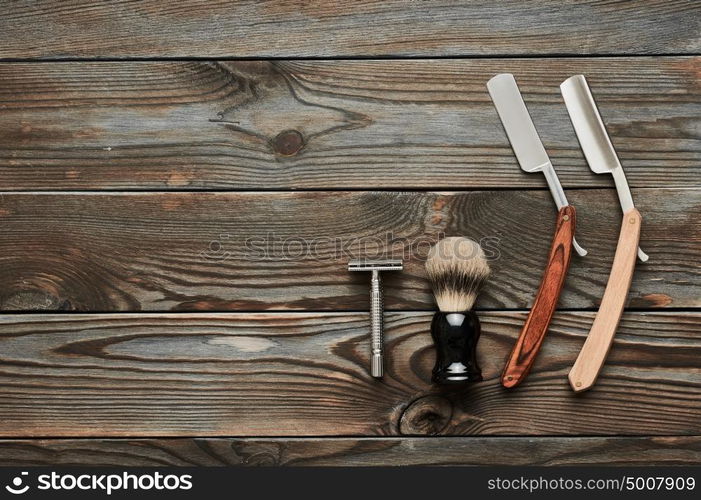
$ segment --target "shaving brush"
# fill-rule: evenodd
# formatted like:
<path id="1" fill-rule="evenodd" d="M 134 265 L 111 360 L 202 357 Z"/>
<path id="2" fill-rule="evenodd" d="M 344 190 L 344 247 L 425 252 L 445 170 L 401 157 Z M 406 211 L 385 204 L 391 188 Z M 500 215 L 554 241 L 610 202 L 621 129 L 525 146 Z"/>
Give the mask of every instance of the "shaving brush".
<path id="1" fill-rule="evenodd" d="M 483 251 L 476 241 L 461 237 L 450 237 L 442 240 L 431 248 L 425 266 L 439 310 L 434 316 L 431 325 L 431 334 L 436 347 L 437 357 L 433 372 L 433 382 L 441 384 L 449 384 L 482 381 L 481 370 L 476 361 L 476 347 L 481 331 L 479 319 L 472 309 L 479 291 L 489 275 L 490 270 Z"/>

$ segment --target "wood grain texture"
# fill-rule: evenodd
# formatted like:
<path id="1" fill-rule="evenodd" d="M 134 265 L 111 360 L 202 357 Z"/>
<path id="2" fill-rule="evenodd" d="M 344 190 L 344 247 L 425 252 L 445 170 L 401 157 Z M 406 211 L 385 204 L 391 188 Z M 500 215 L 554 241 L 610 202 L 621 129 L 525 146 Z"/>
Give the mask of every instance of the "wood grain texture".
<path id="1" fill-rule="evenodd" d="M 568 376 L 572 389 L 577 392 L 590 389 L 594 384 L 604 364 L 625 306 L 633 275 L 637 258 L 642 219 L 638 210 L 632 208 L 623 214 L 621 229 L 611 270 L 605 291 L 601 300 L 601 304 L 585 343 L 576 360 Z"/>
<path id="2" fill-rule="evenodd" d="M 559 83 L 573 74 L 585 73 L 632 187 L 701 187 L 701 85 L 701 57 L 639 58 L 314 61 L 0 63 L 0 175 L 3 190 L 105 189 L 156 190 L 243 189 L 450 189 L 547 187 L 543 178 L 521 172 L 485 87 L 489 78 L 502 71 L 515 74 L 537 128 L 565 187 L 613 186 L 610 178 L 593 175 L 585 163 L 559 91 Z"/>
<path id="3" fill-rule="evenodd" d="M 0 440 L 0 466 L 156 466 L 358 466 L 459 465 L 512 465 L 531 466 L 598 465 L 608 466 L 697 465 L 701 460 L 701 438 L 697 436 L 680 437 L 580 437 L 574 438 L 552 437 L 444 437 L 440 439 L 424 438 L 238 438 L 105 439 Z"/>
<path id="4" fill-rule="evenodd" d="M 556 313 L 549 336 L 527 381 L 516 391 L 505 391 L 498 382 L 503 362 L 525 318 L 525 312 L 481 313 L 483 334 L 478 355 L 485 381 L 464 387 L 444 388 L 429 383 L 435 355 L 428 332 L 431 312 L 387 314 L 386 319 L 387 370 L 381 383 L 369 375 L 368 315 L 360 313 L 138 314 L 85 315 L 3 315 L 0 324 L 0 437 L 220 436 L 483 435 L 701 435 L 701 366 L 701 339 L 698 335 L 701 313 L 626 313 L 596 390 L 574 394 L 567 384 L 566 374 L 593 320 L 593 312 Z"/>
<path id="5" fill-rule="evenodd" d="M 532 2 L 294 1 L 18 1 L 0 2 L 0 189 L 0 311 L 61 311 L 57 314 L 0 314 L 0 465 L 468 465 L 697 464 L 701 462 L 701 312 L 626 312 L 596 388 L 585 394 L 572 394 L 565 377 L 593 321 L 594 311 L 558 312 L 530 378 L 515 392 L 500 388 L 500 370 L 527 312 L 484 310 L 529 307 L 547 258 L 554 210 L 543 179 L 520 171 L 484 85 L 494 73 L 513 72 L 570 200 L 580 207 L 578 237 L 591 254 L 574 262 L 559 305 L 564 308 L 597 308 L 608 276 L 621 216 L 608 176 L 594 176 L 586 166 L 557 87 L 570 74 L 586 74 L 645 221 L 641 243 L 651 260 L 637 267 L 627 305 L 638 308 L 698 308 L 701 249 L 701 4 L 690 0 Z M 479 350 L 485 381 L 466 388 L 440 388 L 429 383 L 434 354 L 428 330 L 433 302 L 423 271 L 423 252 L 443 233 L 481 239 L 493 257 L 494 274 L 478 304 L 484 333 Z M 348 257 L 375 254 L 378 247 L 406 260 L 406 271 L 387 276 L 386 302 L 389 309 L 423 309 L 386 314 L 387 374 L 381 382 L 370 377 L 366 278 L 346 272 Z M 422 192 L 364 192 L 378 189 Z"/>
<path id="6" fill-rule="evenodd" d="M 528 316 L 511 353 L 508 358 L 501 376 L 501 384 L 507 388 L 513 388 L 520 384 L 528 374 L 535 360 L 547 332 L 551 320 L 558 303 L 560 294 L 565 282 L 570 262 L 576 223 L 576 208 L 568 204 L 559 210 L 549 256 L 546 265 L 541 283 Z"/>
<path id="7" fill-rule="evenodd" d="M 187 0 L 175 3 L 150 0 L 135 3 L 128 1 L 95 2 L 87 0 L 54 0 L 39 2 L 22 0 L 3 3 L 0 9 L 0 32 L 4 33 L 0 58 L 123 57 L 227 57 L 380 56 L 396 55 L 413 56 L 521 54 L 624 54 L 695 53 L 701 49 L 699 33 L 700 5 L 692 0 L 648 0 L 644 2 L 601 2 L 593 0 L 571 2 L 531 1 L 526 5 L 516 0 L 493 2 L 484 0 L 440 3 L 398 0 L 339 2 L 328 0 L 310 2 L 288 1 L 225 1 Z"/>
<path id="8" fill-rule="evenodd" d="M 541 191 L 518 192 L 497 191 L 456 193 L 374 192 L 243 193 L 0 193 L 0 309 L 7 311 L 42 310 L 81 311 L 136 311 L 369 310 L 367 276 L 346 271 L 348 259 L 384 256 L 404 259 L 405 271 L 384 276 L 385 304 L 388 309 L 434 309 L 434 302 L 424 271 L 426 250 L 443 234 L 466 236 L 482 243 L 493 271 L 476 304 L 477 309 L 528 308 L 532 302 L 547 260 L 556 211 L 549 193 Z M 637 267 L 628 304 L 632 307 L 699 307 L 698 283 L 701 254 L 701 189 L 646 189 L 634 191 L 634 198 L 646 220 L 640 244 L 650 255 L 650 261 Z M 563 308 L 597 308 L 608 278 L 621 220 L 617 197 L 614 190 L 569 190 L 568 197 L 578 208 L 578 240 L 591 253 L 573 263 L 559 305 Z"/>

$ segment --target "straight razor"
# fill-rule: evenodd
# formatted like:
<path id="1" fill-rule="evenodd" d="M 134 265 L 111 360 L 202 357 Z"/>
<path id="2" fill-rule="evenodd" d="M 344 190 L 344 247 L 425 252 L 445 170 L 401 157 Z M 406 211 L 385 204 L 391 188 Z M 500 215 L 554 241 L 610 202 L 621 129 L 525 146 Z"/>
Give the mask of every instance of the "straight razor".
<path id="1" fill-rule="evenodd" d="M 516 387 L 524 380 L 535 360 L 549 326 L 565 281 L 570 261 L 572 246 L 581 256 L 586 255 L 586 251 L 578 245 L 574 237 L 576 214 L 575 208 L 569 204 L 548 156 L 527 110 L 513 75 L 509 74 L 501 74 L 492 78 L 487 85 L 490 94 L 522 170 L 529 172 L 543 172 L 558 209 L 558 216 L 547 263 L 539 289 L 527 319 L 507 361 L 501 376 L 501 384 L 507 388 Z"/>

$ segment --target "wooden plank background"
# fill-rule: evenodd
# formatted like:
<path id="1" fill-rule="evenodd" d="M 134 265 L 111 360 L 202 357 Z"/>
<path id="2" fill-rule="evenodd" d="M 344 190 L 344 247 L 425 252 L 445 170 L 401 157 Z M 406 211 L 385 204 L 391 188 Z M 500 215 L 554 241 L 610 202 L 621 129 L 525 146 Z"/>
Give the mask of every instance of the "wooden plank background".
<path id="1" fill-rule="evenodd" d="M 0 343 L 0 465 L 189 465 L 698 464 L 701 460 L 701 299 L 698 262 L 701 258 L 701 5 L 690 0 L 626 2 L 491 2 L 331 1 L 105 2 L 0 2 Z M 548 152 L 578 214 L 577 238 L 590 255 L 574 259 L 551 331 L 527 383 L 515 391 L 502 391 L 497 376 L 531 305 L 547 255 L 556 212 L 541 175 L 521 173 L 487 93 L 485 82 L 497 72 L 514 72 Z M 557 85 L 578 72 L 587 76 L 644 218 L 641 245 L 651 260 L 637 267 L 626 312 L 600 380 L 591 392 L 574 395 L 565 377 L 591 325 L 608 277 L 621 217 L 611 178 L 590 173 L 573 132 Z M 469 387 L 446 389 L 430 384 L 433 353 L 428 330 L 433 304 L 421 262 L 427 247 L 444 234 L 479 238 L 492 257 L 493 274 L 477 304 L 485 331 L 478 350 L 486 380 Z M 405 271 L 386 276 L 388 375 L 380 382 L 368 376 L 368 278 L 345 271 L 347 258 L 379 251 L 406 260 Z"/>
<path id="2" fill-rule="evenodd" d="M 264 438 L 228 438 L 112 439 L 2 440 L 1 464 L 10 466 L 43 465 L 83 465 L 87 462 L 97 466 L 317 466 L 453 465 L 504 464 L 507 456 L 509 465 L 609 465 L 613 466 L 658 465 L 697 465 L 701 457 L 701 440 L 697 437 L 591 437 L 569 438 L 548 437 L 430 438 L 306 438 L 286 439 Z"/>
<path id="3" fill-rule="evenodd" d="M 493 275 L 478 304 L 479 309 L 526 308 L 532 301 L 547 260 L 556 212 L 550 192 L 501 190 L 457 193 L 413 192 L 195 193 L 13 193 L 1 195 L 0 206 L 4 237 L 0 242 L 0 304 L 4 310 L 152 311 L 191 310 L 363 310 L 368 308 L 368 275 L 347 272 L 348 259 L 380 254 L 406 259 L 406 270 L 386 276 L 386 306 L 390 309 L 432 309 L 434 305 L 423 267 L 426 251 L 442 234 L 468 236 L 481 241 L 490 254 Z M 633 307 L 700 307 L 697 283 L 701 256 L 700 245 L 688 244 L 701 238 L 701 189 L 695 188 L 636 190 L 634 199 L 644 216 L 641 246 L 650 256 L 650 261 L 637 267 L 629 303 Z M 575 257 L 560 304 L 565 308 L 596 308 L 605 288 L 620 228 L 620 209 L 614 190 L 569 190 L 570 201 L 578 208 L 578 239 L 591 253 L 583 258 Z"/>
<path id="4" fill-rule="evenodd" d="M 0 318 L 0 351 L 3 362 L 0 431 L 3 436 L 228 436 L 516 435 L 701 435 L 698 360 L 701 354 L 699 313 L 627 313 L 619 329 L 615 346 L 595 390 L 574 397 L 565 377 L 595 316 L 592 312 L 558 313 L 528 382 L 520 390 L 508 392 L 497 383 L 503 363 L 525 320 L 525 312 L 482 313 L 483 330 L 479 356 L 485 382 L 456 388 L 437 387 L 429 381 L 434 359 L 429 332 L 431 312 L 398 312 L 386 314 L 387 367 L 382 382 L 368 376 L 367 315 L 363 313 L 155 314 L 7 316 Z"/>
<path id="5" fill-rule="evenodd" d="M 4 83 L 0 101 L 0 170 L 4 189 L 23 190 L 79 189 L 178 190 L 358 189 L 544 188 L 543 176 L 520 172 L 484 83 L 497 72 L 515 73 L 541 136 L 565 187 L 612 186 L 609 176 L 597 176 L 587 168 L 557 85 L 572 74 L 584 73 L 590 81 L 614 143 L 625 162 L 627 176 L 634 187 L 658 187 L 663 172 L 665 188 L 699 185 L 701 93 L 698 80 L 700 57 L 638 58 L 586 58 L 391 60 L 196 62 L 124 62 L 24 63 L 0 65 L 0 80 Z"/>
<path id="6" fill-rule="evenodd" d="M 0 11 L 0 32 L 4 33 L 0 56 L 10 58 L 119 57 L 245 57 L 432 56 L 564 54 L 637 54 L 692 53 L 701 50 L 700 5 L 693 0 L 648 0 L 641 2 L 604 2 L 595 0 L 529 1 L 526 6 L 521 0 L 491 1 L 431 2 L 407 0 L 357 0 L 352 2 L 318 1 L 232 1 L 186 0 L 166 5 L 160 0 L 95 2 L 90 0 L 6 1 Z"/>

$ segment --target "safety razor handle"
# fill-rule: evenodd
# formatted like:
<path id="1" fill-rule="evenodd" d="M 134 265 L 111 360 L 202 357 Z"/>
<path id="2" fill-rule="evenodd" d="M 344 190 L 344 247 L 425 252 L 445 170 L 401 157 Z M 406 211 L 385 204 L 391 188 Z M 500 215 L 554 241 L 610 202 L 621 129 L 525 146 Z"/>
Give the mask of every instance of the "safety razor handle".
<path id="1" fill-rule="evenodd" d="M 370 371 L 372 376 L 376 378 L 382 378 L 384 369 L 383 318 L 383 300 L 382 285 L 380 277 L 380 271 L 399 271 L 403 269 L 403 264 L 401 259 L 383 259 L 379 260 L 351 260 L 348 264 L 349 271 L 371 271 L 370 304 L 371 348 L 371 364 Z"/>
<path id="2" fill-rule="evenodd" d="M 507 388 L 513 388 L 520 384 L 528 374 L 536 358 L 544 339 L 559 299 L 566 277 L 570 262 L 576 222 L 576 209 L 571 205 L 566 205 L 559 210 L 548 260 L 541 283 L 531 310 L 505 365 L 501 378 L 502 385 Z"/>
<path id="3" fill-rule="evenodd" d="M 479 319 L 473 311 L 459 313 L 435 312 L 431 326 L 431 333 L 436 349 L 436 363 L 433 370 L 433 382 L 440 384 L 451 384 L 482 381 L 482 375 L 476 359 L 476 349 L 481 331 Z"/>
<path id="4" fill-rule="evenodd" d="M 382 286 L 379 272 L 373 269 L 371 279 L 370 304 L 371 338 L 371 376 L 378 378 L 383 377 L 383 348 L 384 344 L 383 335 L 383 303 Z"/>
<path id="5" fill-rule="evenodd" d="M 586 340 L 568 376 L 571 387 L 576 392 L 587 390 L 593 386 L 604 363 L 609 351 L 624 308 L 632 280 L 638 249 L 642 219 L 637 209 L 633 208 L 624 213 L 622 225 L 611 271 L 599 309 Z"/>

